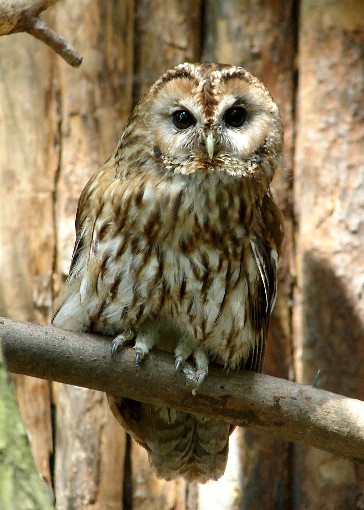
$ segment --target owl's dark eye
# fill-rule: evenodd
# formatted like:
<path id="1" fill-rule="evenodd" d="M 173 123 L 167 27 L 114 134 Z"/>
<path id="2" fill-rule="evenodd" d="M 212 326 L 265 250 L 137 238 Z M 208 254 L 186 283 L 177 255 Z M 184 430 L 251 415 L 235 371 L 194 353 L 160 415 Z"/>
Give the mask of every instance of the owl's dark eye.
<path id="1" fill-rule="evenodd" d="M 196 123 L 196 120 L 192 114 L 187 110 L 178 110 L 174 112 L 173 112 L 172 116 L 173 124 L 179 129 L 183 129 L 181 130 L 187 129 Z"/>
<path id="2" fill-rule="evenodd" d="M 242 106 L 234 106 L 227 109 L 223 117 L 225 124 L 229 126 L 234 128 L 238 128 L 242 126 L 246 121 L 248 117 L 248 114 L 246 109 Z"/>

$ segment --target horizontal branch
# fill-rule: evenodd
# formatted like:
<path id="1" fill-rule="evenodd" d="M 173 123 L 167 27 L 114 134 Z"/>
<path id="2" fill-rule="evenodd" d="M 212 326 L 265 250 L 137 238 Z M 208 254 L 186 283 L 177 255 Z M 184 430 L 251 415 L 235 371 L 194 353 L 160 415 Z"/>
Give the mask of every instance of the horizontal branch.
<path id="1" fill-rule="evenodd" d="M 340 456 L 364 462 L 364 402 L 311 387 L 261 374 L 243 372 L 226 374 L 224 370 L 213 367 L 195 397 L 192 393 L 194 383 L 191 366 L 186 367 L 185 372 L 175 376 L 173 355 L 157 351 L 152 352 L 136 369 L 133 348 L 126 348 L 112 360 L 110 355 L 111 339 L 89 334 L 70 332 L 51 327 L 13 321 L 2 317 L 0 321 L 0 336 L 9 370 L 13 372 L 95 389 L 141 401 L 216 418 L 239 426 L 248 427 L 271 434 L 282 439 L 320 448 Z"/>

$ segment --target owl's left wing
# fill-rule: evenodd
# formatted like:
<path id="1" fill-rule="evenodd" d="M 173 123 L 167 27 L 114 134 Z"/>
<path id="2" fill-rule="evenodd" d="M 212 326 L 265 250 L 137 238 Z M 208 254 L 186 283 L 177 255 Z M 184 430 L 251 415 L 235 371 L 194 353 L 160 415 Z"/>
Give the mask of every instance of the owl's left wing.
<path id="1" fill-rule="evenodd" d="M 260 372 L 262 368 L 267 331 L 270 317 L 275 304 L 277 292 L 277 266 L 278 258 L 283 238 L 283 215 L 271 198 L 270 194 L 266 194 L 260 207 L 260 220 L 250 238 L 250 242 L 253 254 L 259 271 L 261 283 L 260 289 L 264 292 L 258 292 L 255 301 L 251 305 L 256 310 L 255 314 L 257 318 L 258 332 L 258 337 L 256 343 L 252 352 L 244 366 L 245 369 L 256 372 Z"/>

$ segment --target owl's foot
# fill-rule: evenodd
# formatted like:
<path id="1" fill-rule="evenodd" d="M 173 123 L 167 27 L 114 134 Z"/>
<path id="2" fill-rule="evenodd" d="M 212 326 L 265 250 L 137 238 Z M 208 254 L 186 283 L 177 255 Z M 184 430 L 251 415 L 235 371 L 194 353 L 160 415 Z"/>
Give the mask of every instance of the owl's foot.
<path id="1" fill-rule="evenodd" d="M 183 369 L 184 368 L 186 363 L 186 359 L 184 355 L 180 354 L 175 357 L 175 374 L 180 373 Z"/>
<path id="2" fill-rule="evenodd" d="M 117 353 L 126 346 L 131 344 L 135 341 L 134 347 L 135 353 L 135 364 L 138 369 L 140 364 L 149 352 L 152 347 L 154 346 L 155 342 L 154 338 L 142 332 L 137 333 L 130 329 L 126 329 L 120 334 L 115 337 L 112 343 L 111 352 L 111 356 L 114 360 Z"/>
<path id="3" fill-rule="evenodd" d="M 196 384 L 192 391 L 192 395 L 195 396 L 198 390 L 202 385 L 208 373 L 208 366 L 209 362 L 208 357 L 204 350 L 202 348 L 198 348 L 193 354 L 194 359 L 196 364 L 196 369 L 195 376 Z"/>
<path id="4" fill-rule="evenodd" d="M 128 329 L 115 337 L 112 343 L 111 350 L 111 355 L 112 359 L 115 359 L 117 353 L 121 350 L 127 345 L 131 344 L 135 338 L 135 334 L 132 330 Z"/>
<path id="5" fill-rule="evenodd" d="M 204 381 L 208 373 L 208 367 L 209 361 L 207 355 L 202 348 L 200 348 L 193 350 L 188 348 L 187 344 L 181 344 L 176 348 L 175 353 L 175 372 L 176 374 L 183 371 L 187 378 L 191 379 L 195 382 L 195 386 L 192 391 L 192 394 L 195 396 L 197 392 L 198 388 L 200 388 Z M 193 372 L 189 366 L 186 367 L 186 359 L 192 354 L 195 362 L 196 368 Z"/>
<path id="6" fill-rule="evenodd" d="M 197 392 L 198 388 L 200 388 L 202 385 L 208 373 L 208 369 L 203 368 L 201 369 L 197 369 L 195 373 L 196 382 L 196 386 L 195 387 L 192 391 L 192 395 L 195 396 Z"/>
<path id="7" fill-rule="evenodd" d="M 135 364 L 138 369 L 140 364 L 147 355 L 152 347 L 155 345 L 155 339 L 153 336 L 143 333 L 139 333 L 136 339 L 134 348 L 135 352 Z"/>

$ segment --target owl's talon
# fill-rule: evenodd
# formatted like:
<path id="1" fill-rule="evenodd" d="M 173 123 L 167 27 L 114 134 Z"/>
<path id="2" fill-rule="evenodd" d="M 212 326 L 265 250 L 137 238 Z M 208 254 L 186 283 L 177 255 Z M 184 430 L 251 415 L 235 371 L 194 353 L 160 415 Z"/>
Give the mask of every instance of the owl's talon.
<path id="1" fill-rule="evenodd" d="M 201 387 L 208 373 L 206 369 L 199 369 L 201 370 L 197 370 L 196 373 L 197 382 L 196 387 L 197 388 Z"/>
<path id="2" fill-rule="evenodd" d="M 114 359 L 115 359 L 117 352 L 121 349 L 122 343 L 122 342 L 119 337 L 117 337 L 113 340 L 111 350 L 111 358 Z"/>
<path id="3" fill-rule="evenodd" d="M 175 359 L 175 374 L 180 373 L 183 369 L 185 365 L 186 360 L 184 356 L 182 355 L 178 355 Z"/>
<path id="4" fill-rule="evenodd" d="M 197 390 L 201 387 L 203 383 L 206 378 L 208 371 L 205 369 L 198 369 L 195 374 L 196 380 L 196 385 L 194 389 L 192 390 L 192 394 L 194 397 L 197 393 Z"/>
<path id="5" fill-rule="evenodd" d="M 145 356 L 145 353 L 140 349 L 136 349 L 135 354 L 135 364 L 136 368 L 139 368 L 140 363 L 142 362 Z"/>
<path id="6" fill-rule="evenodd" d="M 115 359 L 117 352 L 118 352 L 127 345 L 132 342 L 135 336 L 135 335 L 131 330 L 127 330 L 122 333 L 116 336 L 112 342 L 111 351 L 111 359 Z"/>

